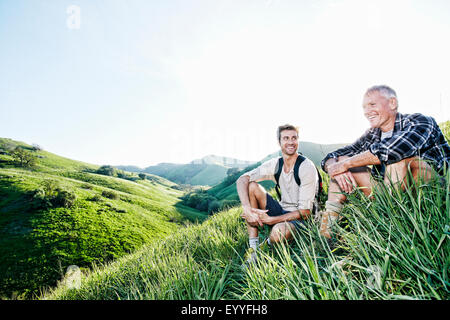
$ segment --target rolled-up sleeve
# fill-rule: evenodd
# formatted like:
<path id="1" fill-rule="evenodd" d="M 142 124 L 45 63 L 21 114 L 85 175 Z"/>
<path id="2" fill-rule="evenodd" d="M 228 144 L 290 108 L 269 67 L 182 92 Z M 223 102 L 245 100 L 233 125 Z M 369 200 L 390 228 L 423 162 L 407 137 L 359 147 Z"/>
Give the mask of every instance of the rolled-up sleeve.
<path id="1" fill-rule="evenodd" d="M 242 176 L 248 176 L 250 177 L 249 182 L 258 181 L 271 180 L 275 182 L 274 174 L 275 172 L 275 168 L 278 161 L 278 160 L 279 159 L 275 158 L 265 162 L 258 167 L 254 169 L 243 174 Z"/>
<path id="2" fill-rule="evenodd" d="M 312 210 L 318 185 L 318 174 L 314 164 L 310 160 L 304 161 L 299 169 L 299 175 L 301 182 L 300 189 L 299 187 L 298 208 L 300 210 Z"/>

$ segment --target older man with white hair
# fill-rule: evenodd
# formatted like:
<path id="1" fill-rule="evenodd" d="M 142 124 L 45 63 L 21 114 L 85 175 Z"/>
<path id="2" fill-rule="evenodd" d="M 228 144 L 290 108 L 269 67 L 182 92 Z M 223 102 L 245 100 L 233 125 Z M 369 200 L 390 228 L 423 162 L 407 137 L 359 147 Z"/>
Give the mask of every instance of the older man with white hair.
<path id="1" fill-rule="evenodd" d="M 329 174 L 330 180 L 328 195 L 325 210 L 322 214 L 320 230 L 322 235 L 327 238 L 332 238 L 331 227 L 337 220 L 341 209 L 346 198 L 346 193 L 351 193 L 355 187 L 360 187 L 366 196 L 370 196 L 374 181 L 382 181 L 406 188 L 407 173 L 409 168 L 416 182 L 420 177 L 426 180 L 430 179 L 434 173 L 443 174 L 450 161 L 450 148 L 434 118 L 417 113 L 413 114 L 402 114 L 397 111 L 398 103 L 396 92 L 390 87 L 383 85 L 368 88 L 363 97 L 363 111 L 370 124 L 370 128 L 358 139 L 353 143 L 328 154 L 322 161 L 322 169 Z"/>

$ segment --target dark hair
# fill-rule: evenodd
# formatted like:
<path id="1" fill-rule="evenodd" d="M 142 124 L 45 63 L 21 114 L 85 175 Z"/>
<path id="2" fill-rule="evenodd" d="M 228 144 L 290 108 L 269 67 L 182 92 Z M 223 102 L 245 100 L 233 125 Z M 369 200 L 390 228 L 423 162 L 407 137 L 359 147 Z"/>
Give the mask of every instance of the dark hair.
<path id="1" fill-rule="evenodd" d="M 277 134 L 278 142 L 280 142 L 281 136 L 281 132 L 285 130 L 295 130 L 297 132 L 297 136 L 299 134 L 299 130 L 298 127 L 288 124 L 283 125 L 279 126 L 277 130 Z"/>

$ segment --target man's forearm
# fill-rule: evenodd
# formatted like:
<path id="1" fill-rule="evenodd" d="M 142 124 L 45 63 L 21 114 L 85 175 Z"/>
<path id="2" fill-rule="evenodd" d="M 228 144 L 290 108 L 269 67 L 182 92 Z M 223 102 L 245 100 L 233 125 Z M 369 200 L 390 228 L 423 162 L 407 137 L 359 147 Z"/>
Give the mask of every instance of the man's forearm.
<path id="1" fill-rule="evenodd" d="M 325 162 L 323 170 L 328 173 L 328 166 L 331 164 L 333 164 L 337 162 L 337 158 L 330 158 Z"/>
<path id="2" fill-rule="evenodd" d="M 359 154 L 353 156 L 345 160 L 344 159 L 345 164 L 348 169 L 356 167 L 360 167 L 370 165 L 377 165 L 381 163 L 377 156 L 373 155 L 370 151 L 366 151 Z"/>
<path id="3" fill-rule="evenodd" d="M 331 160 L 326 162 L 326 169 L 328 174 L 332 177 L 345 173 L 351 169 L 351 168 L 362 167 L 369 165 L 376 165 L 381 163 L 377 156 L 373 155 L 370 151 L 366 151 L 359 154 L 343 159 L 332 161 Z"/>
<path id="4" fill-rule="evenodd" d="M 272 224 L 277 224 L 277 223 L 293 221 L 293 220 L 306 219 L 310 216 L 310 210 L 297 210 L 295 211 L 289 212 L 282 215 L 276 216 L 272 216 Z"/>

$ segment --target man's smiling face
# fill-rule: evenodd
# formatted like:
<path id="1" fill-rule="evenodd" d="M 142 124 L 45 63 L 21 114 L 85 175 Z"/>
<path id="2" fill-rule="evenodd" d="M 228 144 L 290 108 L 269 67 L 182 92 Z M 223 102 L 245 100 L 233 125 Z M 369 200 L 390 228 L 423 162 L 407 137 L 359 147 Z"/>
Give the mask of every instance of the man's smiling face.
<path id="1" fill-rule="evenodd" d="M 377 91 L 367 93 L 364 97 L 363 102 L 364 115 L 368 120 L 370 124 L 371 128 L 380 128 L 384 132 L 392 130 L 394 126 L 396 114 L 397 106 L 397 102 L 395 98 L 388 99 Z"/>
<path id="2" fill-rule="evenodd" d="M 280 134 L 280 145 L 282 153 L 288 155 L 292 155 L 296 153 L 298 148 L 298 135 L 296 131 L 294 130 L 282 130 Z"/>

